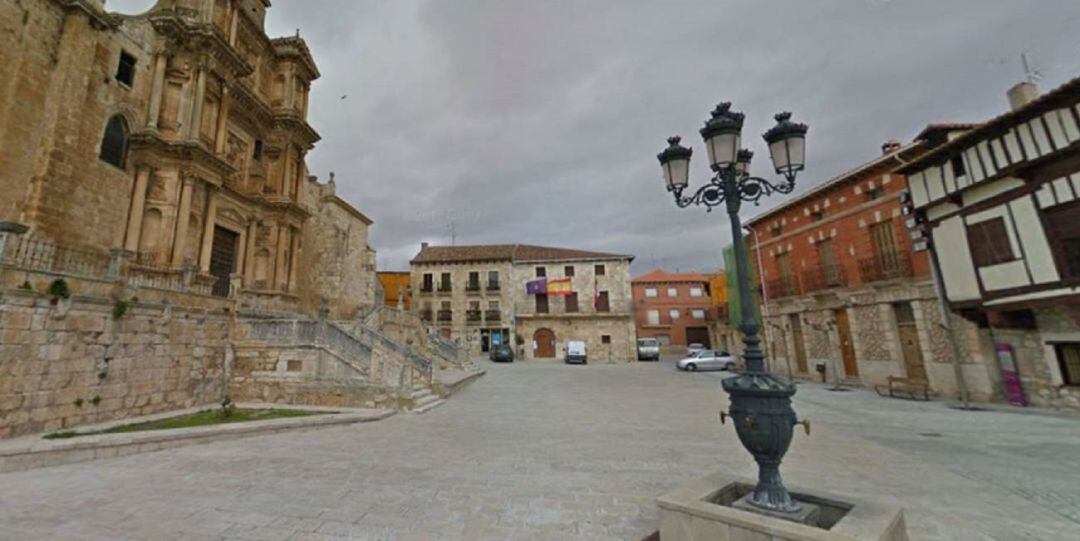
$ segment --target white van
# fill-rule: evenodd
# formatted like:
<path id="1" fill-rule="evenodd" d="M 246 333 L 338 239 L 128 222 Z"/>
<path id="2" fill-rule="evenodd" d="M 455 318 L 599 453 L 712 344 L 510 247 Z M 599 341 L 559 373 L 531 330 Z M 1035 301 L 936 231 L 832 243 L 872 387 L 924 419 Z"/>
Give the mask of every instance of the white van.
<path id="1" fill-rule="evenodd" d="M 587 364 L 587 356 L 586 345 L 584 341 L 572 340 L 567 342 L 564 349 L 565 355 L 565 363 L 570 364 Z"/>

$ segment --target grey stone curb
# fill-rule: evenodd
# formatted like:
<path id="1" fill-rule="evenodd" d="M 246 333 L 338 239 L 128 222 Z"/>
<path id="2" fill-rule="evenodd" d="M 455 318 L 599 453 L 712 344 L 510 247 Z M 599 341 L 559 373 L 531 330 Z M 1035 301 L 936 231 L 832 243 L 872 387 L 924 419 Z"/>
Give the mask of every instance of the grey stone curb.
<path id="1" fill-rule="evenodd" d="M 338 425 L 378 421 L 394 415 L 395 410 L 309 407 L 278 404 L 245 404 L 237 404 L 243 408 L 285 408 L 327 412 L 326 415 L 276 419 L 199 427 L 115 434 L 96 434 L 67 439 L 47 440 L 40 436 L 20 438 L 0 443 L 0 473 L 14 472 L 106 458 L 142 453 L 219 441 Z M 176 416 L 213 407 L 209 406 L 152 416 L 158 418 Z M 133 418 L 100 426 L 108 426 L 154 420 L 146 418 Z M 81 431 L 92 431 L 98 427 L 81 427 Z"/>

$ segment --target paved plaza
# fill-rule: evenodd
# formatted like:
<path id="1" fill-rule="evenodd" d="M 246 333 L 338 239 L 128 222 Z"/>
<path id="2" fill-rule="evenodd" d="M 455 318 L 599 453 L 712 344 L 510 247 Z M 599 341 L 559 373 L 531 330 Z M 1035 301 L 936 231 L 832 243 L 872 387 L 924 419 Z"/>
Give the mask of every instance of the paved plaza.
<path id="1" fill-rule="evenodd" d="M 484 361 L 489 374 L 426 415 L 401 414 L 381 422 L 251 438 L 10 474 L 0 475 L 0 539 L 293 539 L 464 539 L 639 540 L 658 528 L 654 497 L 713 470 L 752 474 L 752 461 L 738 444 L 732 426 L 719 426 L 717 412 L 728 404 L 718 386 L 723 373 L 679 373 L 670 363 L 572 366 L 530 363 L 494 366 Z M 796 398 L 797 412 L 813 421 L 811 437 L 798 432 L 784 469 L 788 481 L 856 497 L 864 495 L 901 503 L 907 510 L 912 539 L 1080 539 L 1080 419 L 996 411 L 960 412 L 941 404 L 883 399 L 864 391 L 832 392 L 816 384 L 803 384 Z"/>

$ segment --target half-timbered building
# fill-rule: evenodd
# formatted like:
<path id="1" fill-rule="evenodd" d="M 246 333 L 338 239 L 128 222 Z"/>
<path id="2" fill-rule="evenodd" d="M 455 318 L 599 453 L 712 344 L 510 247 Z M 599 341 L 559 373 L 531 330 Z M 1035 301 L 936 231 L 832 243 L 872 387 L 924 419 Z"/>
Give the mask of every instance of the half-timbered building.
<path id="1" fill-rule="evenodd" d="M 919 218 L 925 222 L 951 308 L 983 327 L 994 342 L 990 355 L 996 355 L 1007 395 L 1012 402 L 1054 406 L 1080 407 L 1080 77 L 1040 96 L 1034 84 L 1022 83 L 1009 90 L 1011 111 L 962 132 L 942 133 L 928 141 L 932 151 L 901 169 L 907 174 L 912 203 Z"/>

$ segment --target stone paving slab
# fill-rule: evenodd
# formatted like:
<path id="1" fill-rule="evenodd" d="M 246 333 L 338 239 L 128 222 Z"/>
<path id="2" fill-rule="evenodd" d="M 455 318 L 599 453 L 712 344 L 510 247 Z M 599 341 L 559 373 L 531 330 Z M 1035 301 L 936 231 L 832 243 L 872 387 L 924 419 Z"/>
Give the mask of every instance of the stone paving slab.
<path id="1" fill-rule="evenodd" d="M 518 362 L 506 365 L 483 364 L 489 373 L 425 416 L 395 416 L 381 422 L 278 434 L 0 475 L 0 539 L 470 539 L 639 540 L 658 528 L 655 497 L 715 470 L 752 475 L 752 461 L 738 443 L 732 427 L 719 425 L 717 412 L 728 407 L 719 385 L 724 373 L 677 373 L 669 362 L 586 366 Z M 938 402 L 917 403 L 879 398 L 868 392 L 832 393 L 817 385 L 801 385 L 795 409 L 814 423 L 810 438 L 798 432 L 782 471 L 792 484 L 855 497 L 863 494 L 905 507 L 911 539 L 1080 540 L 1080 427 L 1075 419 L 1004 412 L 957 412 Z"/>

